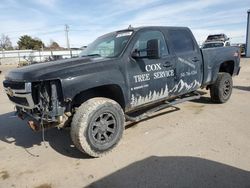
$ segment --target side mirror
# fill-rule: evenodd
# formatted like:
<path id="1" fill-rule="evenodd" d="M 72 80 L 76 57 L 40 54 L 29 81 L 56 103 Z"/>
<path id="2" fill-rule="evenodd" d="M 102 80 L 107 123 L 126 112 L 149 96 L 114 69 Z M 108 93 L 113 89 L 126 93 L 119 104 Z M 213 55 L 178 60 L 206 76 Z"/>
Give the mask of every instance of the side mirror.
<path id="1" fill-rule="evenodd" d="M 136 48 L 132 53 L 132 55 L 131 53 L 132 58 L 136 59 L 141 57 L 140 54 L 140 53 Z"/>
<path id="2" fill-rule="evenodd" d="M 150 59 L 159 59 L 160 57 L 160 41 L 157 39 L 151 39 L 153 40 L 149 40 L 147 43 L 147 57 Z"/>
<path id="3" fill-rule="evenodd" d="M 146 49 L 140 50 L 136 49 L 132 52 L 131 57 L 132 55 L 132 58 L 136 59 L 141 58 L 158 59 L 160 58 L 160 41 L 157 39 L 154 39 L 147 41 L 147 44 Z"/>

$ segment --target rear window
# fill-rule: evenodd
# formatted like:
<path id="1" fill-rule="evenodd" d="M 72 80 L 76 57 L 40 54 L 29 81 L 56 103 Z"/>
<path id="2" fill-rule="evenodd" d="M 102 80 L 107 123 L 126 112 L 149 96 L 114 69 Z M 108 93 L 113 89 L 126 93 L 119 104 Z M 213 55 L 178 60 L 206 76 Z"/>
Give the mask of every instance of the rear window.
<path id="1" fill-rule="evenodd" d="M 169 33 L 170 41 L 173 47 L 173 50 L 177 53 L 191 52 L 195 50 L 192 35 L 186 30 L 169 30 Z"/>

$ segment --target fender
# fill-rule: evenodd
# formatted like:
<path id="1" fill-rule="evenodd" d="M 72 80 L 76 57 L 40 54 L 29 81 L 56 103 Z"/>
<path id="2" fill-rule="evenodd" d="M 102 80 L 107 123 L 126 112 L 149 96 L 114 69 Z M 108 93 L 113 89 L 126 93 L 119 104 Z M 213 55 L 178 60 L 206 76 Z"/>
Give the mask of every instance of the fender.
<path id="1" fill-rule="evenodd" d="M 62 88 L 64 99 L 66 101 L 71 100 L 78 94 L 89 89 L 101 86 L 108 85 L 116 85 L 120 87 L 124 95 L 124 99 L 126 104 L 128 97 L 126 91 L 124 78 L 121 72 L 116 68 L 112 68 L 112 69 L 93 72 L 93 73 L 85 74 L 74 77 L 66 78 L 68 79 L 63 79 L 61 80 Z M 109 73 L 112 72 L 112 74 Z"/>

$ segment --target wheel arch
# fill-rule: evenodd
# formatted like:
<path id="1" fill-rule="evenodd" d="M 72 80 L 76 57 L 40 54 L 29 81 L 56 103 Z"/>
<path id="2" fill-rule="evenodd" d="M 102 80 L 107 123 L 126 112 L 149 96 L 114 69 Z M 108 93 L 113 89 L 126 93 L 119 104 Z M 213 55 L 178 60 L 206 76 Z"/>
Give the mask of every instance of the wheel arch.
<path id="1" fill-rule="evenodd" d="M 88 89 L 80 92 L 73 97 L 72 102 L 72 107 L 79 107 L 81 104 L 89 99 L 96 97 L 103 97 L 111 99 L 115 101 L 120 105 L 123 110 L 125 109 L 125 99 L 122 88 L 118 85 L 114 84 L 109 84 L 107 85 L 99 86 Z"/>
<path id="2" fill-rule="evenodd" d="M 213 78 L 211 80 L 207 85 L 209 88 L 211 84 L 215 83 L 215 81 L 216 81 L 218 77 L 218 73 L 224 73 L 222 72 L 229 73 L 232 77 L 234 72 L 235 62 L 232 60 L 228 60 L 226 61 L 222 61 L 224 62 L 220 63 L 216 66 L 214 66 L 213 72 L 211 77 Z"/>
<path id="3" fill-rule="evenodd" d="M 224 62 L 220 64 L 219 71 L 220 72 L 224 72 L 228 73 L 232 76 L 234 72 L 234 70 L 235 62 L 232 60 L 228 60 L 230 61 L 224 61 Z"/>

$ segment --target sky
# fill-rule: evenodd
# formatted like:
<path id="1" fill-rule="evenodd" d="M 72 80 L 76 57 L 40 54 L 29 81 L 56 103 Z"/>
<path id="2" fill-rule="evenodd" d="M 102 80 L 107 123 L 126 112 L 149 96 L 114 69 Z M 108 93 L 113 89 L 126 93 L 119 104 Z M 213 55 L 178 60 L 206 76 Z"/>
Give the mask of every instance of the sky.
<path id="1" fill-rule="evenodd" d="M 51 40 L 58 42 L 60 46 L 66 47 L 65 31 L 65 24 L 69 24 L 69 38 L 71 47 L 79 47 L 90 44 L 97 37 L 106 33 L 127 28 L 130 24 L 132 27 L 143 26 L 186 26 L 191 28 L 198 43 L 201 44 L 209 34 L 224 33 L 230 37 L 232 43 L 241 43 L 245 42 L 246 34 L 247 12 L 250 8 L 250 0 L 139 0 L 83 0 L 0 0 L 0 34 L 4 34 L 9 36 L 14 47 L 21 36 L 26 34 L 35 37 L 40 38 L 47 46 Z"/>

